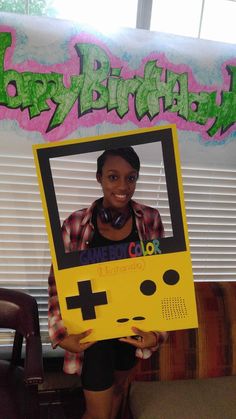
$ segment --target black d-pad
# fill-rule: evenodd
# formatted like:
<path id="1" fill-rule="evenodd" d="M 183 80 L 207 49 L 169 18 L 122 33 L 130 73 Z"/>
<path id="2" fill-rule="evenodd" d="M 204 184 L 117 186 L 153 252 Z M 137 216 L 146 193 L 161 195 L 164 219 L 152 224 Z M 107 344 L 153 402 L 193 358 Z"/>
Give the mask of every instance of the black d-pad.
<path id="1" fill-rule="evenodd" d="M 107 300 L 106 291 L 96 292 L 92 293 L 91 280 L 84 281 L 80 281 L 77 283 L 79 292 L 79 295 L 68 297 L 66 297 L 67 310 L 81 308 L 82 316 L 83 320 L 87 320 L 96 319 L 95 306 L 108 304 Z"/>

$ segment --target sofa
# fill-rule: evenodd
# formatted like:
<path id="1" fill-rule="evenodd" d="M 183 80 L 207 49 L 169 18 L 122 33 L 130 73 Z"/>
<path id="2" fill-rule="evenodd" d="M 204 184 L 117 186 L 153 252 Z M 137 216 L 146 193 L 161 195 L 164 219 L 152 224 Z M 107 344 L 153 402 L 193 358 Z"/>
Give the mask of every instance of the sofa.
<path id="1" fill-rule="evenodd" d="M 130 383 L 125 411 L 123 418 L 128 419 L 236 419 L 236 282 L 196 282 L 195 286 L 199 325 L 197 329 L 180 330 L 170 332 L 168 339 L 150 359 L 140 361 L 135 369 Z"/>

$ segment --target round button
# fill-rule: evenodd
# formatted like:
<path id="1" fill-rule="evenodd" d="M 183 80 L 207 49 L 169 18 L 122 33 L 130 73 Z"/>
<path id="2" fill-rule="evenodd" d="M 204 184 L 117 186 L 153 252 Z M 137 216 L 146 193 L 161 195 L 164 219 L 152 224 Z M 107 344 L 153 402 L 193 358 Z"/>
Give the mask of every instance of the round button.
<path id="1" fill-rule="evenodd" d="M 154 281 L 150 280 L 146 280 L 142 282 L 140 286 L 140 290 L 142 293 L 143 294 L 148 296 L 153 295 L 156 291 L 156 283 Z"/>
<path id="2" fill-rule="evenodd" d="M 180 278 L 179 273 L 177 271 L 173 270 L 168 270 L 164 273 L 163 278 L 164 282 L 168 285 L 176 285 L 178 282 Z"/>

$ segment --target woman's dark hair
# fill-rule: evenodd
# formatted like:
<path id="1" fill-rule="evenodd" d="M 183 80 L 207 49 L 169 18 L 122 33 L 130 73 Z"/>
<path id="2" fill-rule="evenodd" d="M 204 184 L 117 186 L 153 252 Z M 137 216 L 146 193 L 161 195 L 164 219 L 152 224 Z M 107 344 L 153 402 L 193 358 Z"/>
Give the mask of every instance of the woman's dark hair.
<path id="1" fill-rule="evenodd" d="M 98 157 L 97 162 L 97 175 L 102 175 L 102 169 L 105 163 L 105 162 L 109 156 L 119 156 L 123 158 L 125 160 L 139 173 L 140 167 L 140 162 L 139 158 L 137 154 L 132 147 L 123 147 L 125 148 L 110 149 L 106 150 Z"/>

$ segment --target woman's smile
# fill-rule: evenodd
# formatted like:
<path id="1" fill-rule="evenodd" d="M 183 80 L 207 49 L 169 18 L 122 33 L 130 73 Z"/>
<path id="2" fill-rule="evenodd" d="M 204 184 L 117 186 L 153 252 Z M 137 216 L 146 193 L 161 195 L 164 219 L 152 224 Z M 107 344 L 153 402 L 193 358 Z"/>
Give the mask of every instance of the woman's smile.
<path id="1" fill-rule="evenodd" d="M 115 198 L 121 201 L 123 201 L 127 200 L 128 195 L 126 194 L 121 194 L 123 195 L 119 194 L 116 194 L 114 193 Z"/>
<path id="2" fill-rule="evenodd" d="M 103 201 L 103 206 L 108 208 L 112 208 L 120 211 L 125 210 L 135 191 L 136 183 L 138 175 L 137 171 L 125 160 L 119 156 L 110 156 L 105 162 L 102 170 L 102 174 L 97 177 L 97 181 L 98 180 L 102 187 L 104 196 Z"/>

